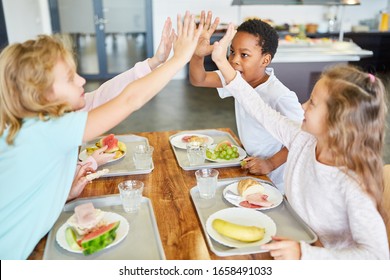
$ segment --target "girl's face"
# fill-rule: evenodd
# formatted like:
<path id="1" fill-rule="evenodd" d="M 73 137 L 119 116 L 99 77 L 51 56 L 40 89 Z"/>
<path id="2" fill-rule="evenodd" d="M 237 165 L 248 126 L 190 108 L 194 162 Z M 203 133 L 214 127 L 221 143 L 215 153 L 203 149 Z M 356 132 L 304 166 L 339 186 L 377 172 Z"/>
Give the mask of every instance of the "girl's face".
<path id="1" fill-rule="evenodd" d="M 263 81 L 264 77 L 264 71 L 265 67 L 269 64 L 270 55 L 263 55 L 261 48 L 258 44 L 258 38 L 255 36 L 246 32 L 237 32 L 235 36 L 232 41 L 230 48 L 229 61 L 232 67 L 236 70 L 240 72 L 244 80 L 248 82 L 252 87 L 256 87 Z"/>
<path id="2" fill-rule="evenodd" d="M 327 88 L 323 79 L 320 79 L 315 85 L 312 92 L 309 100 L 305 102 L 302 106 L 304 111 L 304 119 L 302 123 L 302 130 L 307 132 L 313 135 L 318 139 L 326 139 L 328 134 L 327 123 L 328 111 L 326 103 L 328 99 L 329 94 Z"/>
<path id="3" fill-rule="evenodd" d="M 55 66 L 53 70 L 54 74 L 53 92 L 49 96 L 49 100 L 53 101 L 57 101 L 64 102 L 70 105 L 73 110 L 79 110 L 85 106 L 84 91 L 83 85 L 86 83 L 85 79 L 77 74 L 73 69 L 62 60 L 60 60 Z"/>

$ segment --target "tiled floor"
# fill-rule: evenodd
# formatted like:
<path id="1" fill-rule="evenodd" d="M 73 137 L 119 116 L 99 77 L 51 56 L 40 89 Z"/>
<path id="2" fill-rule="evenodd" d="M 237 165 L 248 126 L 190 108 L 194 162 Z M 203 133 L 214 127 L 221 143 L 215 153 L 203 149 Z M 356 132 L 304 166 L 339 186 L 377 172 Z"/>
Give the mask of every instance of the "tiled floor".
<path id="1" fill-rule="evenodd" d="M 147 131 L 186 130 L 225 127 L 229 127 L 237 134 L 234 111 L 234 98 L 220 99 L 215 89 L 199 88 L 191 86 L 187 80 L 173 80 L 153 99 L 138 111 L 131 115 L 124 121 L 109 132 L 118 134 Z M 384 152 L 384 159 L 385 163 L 390 163 L 390 114 L 387 115 L 387 133 Z M 87 90 L 94 89 L 97 85 L 89 82 Z M 387 79 L 387 88 L 390 89 L 390 79 Z"/>

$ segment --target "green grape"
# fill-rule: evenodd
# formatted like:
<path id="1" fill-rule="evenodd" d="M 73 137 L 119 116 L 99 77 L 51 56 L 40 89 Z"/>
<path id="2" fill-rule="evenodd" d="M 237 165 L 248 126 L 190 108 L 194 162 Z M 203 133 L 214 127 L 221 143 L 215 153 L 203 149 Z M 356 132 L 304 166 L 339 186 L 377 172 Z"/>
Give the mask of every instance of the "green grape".
<path id="1" fill-rule="evenodd" d="M 231 159 L 231 155 L 227 154 L 226 153 L 225 158 L 226 160 L 230 160 Z"/>
<path id="2" fill-rule="evenodd" d="M 223 157 L 226 157 L 224 156 L 228 153 L 224 150 L 219 154 Z"/>
<path id="3" fill-rule="evenodd" d="M 232 155 L 233 151 L 232 148 L 228 147 L 226 151 L 228 155 Z"/>
<path id="4" fill-rule="evenodd" d="M 211 157 L 212 160 L 216 160 L 217 158 L 217 156 L 214 152 Z"/>
<path id="5" fill-rule="evenodd" d="M 239 157 L 239 153 L 238 152 L 234 152 L 236 153 L 233 153 L 232 158 L 238 158 Z"/>
<path id="6" fill-rule="evenodd" d="M 232 147 L 233 152 L 237 152 L 238 150 L 239 149 L 235 146 Z"/>
<path id="7" fill-rule="evenodd" d="M 211 152 L 208 148 L 206 151 L 206 157 L 208 158 L 212 158 L 213 154 L 213 152 Z"/>

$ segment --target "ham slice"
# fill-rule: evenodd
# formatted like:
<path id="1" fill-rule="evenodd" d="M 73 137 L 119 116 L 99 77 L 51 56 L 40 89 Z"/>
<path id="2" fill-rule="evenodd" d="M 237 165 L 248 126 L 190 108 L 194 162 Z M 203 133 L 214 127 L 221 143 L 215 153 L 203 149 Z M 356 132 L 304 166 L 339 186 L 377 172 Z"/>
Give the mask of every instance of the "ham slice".
<path id="1" fill-rule="evenodd" d="M 74 210 L 75 212 L 77 223 L 82 227 L 87 227 L 91 225 L 92 224 L 96 224 L 96 210 L 91 202 L 90 202 L 88 203 L 87 203 L 76 206 Z"/>
<path id="2" fill-rule="evenodd" d="M 253 205 L 256 207 L 248 207 L 251 208 L 255 208 L 260 206 L 261 207 L 269 207 L 273 205 L 273 203 L 269 201 L 268 200 L 268 195 L 267 195 L 260 193 L 252 193 L 254 194 L 247 195 L 245 198 L 247 203 L 251 205 Z M 244 205 L 239 204 L 242 206 Z M 248 206 L 243 206 L 246 207 Z"/>

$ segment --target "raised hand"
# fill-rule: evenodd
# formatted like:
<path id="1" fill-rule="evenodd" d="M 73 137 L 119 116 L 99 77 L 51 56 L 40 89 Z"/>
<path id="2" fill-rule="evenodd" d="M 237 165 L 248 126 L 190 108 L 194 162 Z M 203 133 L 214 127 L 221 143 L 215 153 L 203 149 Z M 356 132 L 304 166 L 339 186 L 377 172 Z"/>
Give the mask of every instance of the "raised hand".
<path id="1" fill-rule="evenodd" d="M 181 15 L 178 15 L 177 20 L 177 35 L 174 41 L 173 47 L 174 49 L 174 55 L 172 59 L 179 59 L 188 62 L 191 58 L 195 50 L 199 38 L 203 28 L 203 24 L 201 22 L 197 28 L 196 27 L 194 19 L 194 15 L 192 15 L 187 11 L 184 18 L 184 20 L 182 23 Z"/>
<path id="2" fill-rule="evenodd" d="M 212 60 L 217 63 L 221 62 L 226 60 L 227 52 L 228 47 L 231 41 L 234 37 L 236 33 L 236 31 L 233 24 L 231 23 L 230 23 L 225 34 L 221 40 L 216 42 L 214 42 L 213 47 L 212 56 Z"/>
<path id="3" fill-rule="evenodd" d="M 202 32 L 198 41 L 198 44 L 194 54 L 200 57 L 203 57 L 211 54 L 213 47 L 210 43 L 210 39 L 212 35 L 215 31 L 220 21 L 219 17 L 215 18 L 215 19 L 212 25 L 211 23 L 212 19 L 212 13 L 210 10 L 207 14 L 207 18 L 205 18 L 205 11 L 202 11 L 201 14 L 200 20 L 200 24 L 203 24 L 203 28 Z"/>
<path id="4" fill-rule="evenodd" d="M 153 69 L 163 63 L 167 60 L 172 49 L 172 46 L 175 36 L 174 30 L 172 28 L 172 22 L 170 18 L 168 17 L 165 22 L 164 26 L 159 45 L 155 54 L 149 61 L 149 66 Z"/>

